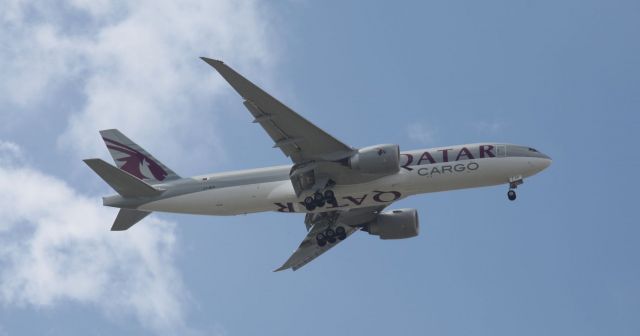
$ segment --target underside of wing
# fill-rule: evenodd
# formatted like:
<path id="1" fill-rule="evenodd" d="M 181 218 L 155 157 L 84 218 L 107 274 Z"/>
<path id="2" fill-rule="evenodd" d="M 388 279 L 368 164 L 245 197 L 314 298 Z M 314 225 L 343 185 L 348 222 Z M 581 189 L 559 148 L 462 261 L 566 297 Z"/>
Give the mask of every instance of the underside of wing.
<path id="1" fill-rule="evenodd" d="M 381 206 L 374 207 L 355 209 L 348 211 L 334 211 L 334 212 L 307 214 L 305 221 L 308 229 L 308 233 L 301 243 L 298 248 L 282 266 L 274 271 L 282 271 L 290 268 L 294 271 L 302 267 L 335 246 L 353 233 L 357 231 L 364 225 L 374 220 L 377 214 L 385 207 Z M 329 228 L 335 235 L 331 238 L 326 234 Z"/>
<path id="2" fill-rule="evenodd" d="M 254 122 L 260 124 L 275 143 L 273 147 L 278 147 L 295 163 L 299 163 L 316 160 L 336 160 L 348 157 L 354 150 L 338 140 L 313 124 L 267 93 L 222 62 L 204 57 L 202 59 L 218 71 L 227 82 L 245 99 L 244 104 L 254 118 Z"/>

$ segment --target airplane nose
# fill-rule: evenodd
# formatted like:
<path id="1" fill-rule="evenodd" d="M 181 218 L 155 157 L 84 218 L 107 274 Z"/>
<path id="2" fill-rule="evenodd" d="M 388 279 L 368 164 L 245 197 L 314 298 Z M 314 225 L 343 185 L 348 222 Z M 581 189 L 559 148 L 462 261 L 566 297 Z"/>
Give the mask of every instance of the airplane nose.
<path id="1" fill-rule="evenodd" d="M 548 156 L 547 155 L 540 152 L 535 152 L 536 155 L 529 160 L 529 164 L 532 169 L 536 173 L 541 171 L 547 168 L 551 165 L 552 161 L 552 159 Z"/>
<path id="2" fill-rule="evenodd" d="M 547 168 L 551 165 L 552 161 L 552 159 L 548 156 L 541 153 L 543 155 L 536 160 L 535 164 L 537 167 L 538 171 L 541 171 Z"/>
<path id="3" fill-rule="evenodd" d="M 535 174 L 542 171 L 548 167 L 549 167 L 552 161 L 551 159 L 543 158 L 539 157 L 534 159 L 529 160 L 529 166 L 531 170 L 532 174 Z"/>

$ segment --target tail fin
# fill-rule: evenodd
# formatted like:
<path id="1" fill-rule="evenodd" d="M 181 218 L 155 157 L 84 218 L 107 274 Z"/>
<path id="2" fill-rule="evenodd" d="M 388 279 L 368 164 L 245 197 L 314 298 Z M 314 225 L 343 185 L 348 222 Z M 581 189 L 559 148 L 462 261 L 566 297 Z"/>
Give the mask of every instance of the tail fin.
<path id="1" fill-rule="evenodd" d="M 124 171 L 115 167 L 100 159 L 87 159 L 83 161 L 108 184 L 121 195 L 124 197 L 150 197 L 160 195 L 163 191 L 155 188 L 152 186 Z"/>
<path id="2" fill-rule="evenodd" d="M 167 167 L 138 145 L 128 138 L 117 129 L 101 130 L 100 133 L 106 145 L 118 168 L 140 179 L 153 184 L 181 178 L 177 174 Z"/>

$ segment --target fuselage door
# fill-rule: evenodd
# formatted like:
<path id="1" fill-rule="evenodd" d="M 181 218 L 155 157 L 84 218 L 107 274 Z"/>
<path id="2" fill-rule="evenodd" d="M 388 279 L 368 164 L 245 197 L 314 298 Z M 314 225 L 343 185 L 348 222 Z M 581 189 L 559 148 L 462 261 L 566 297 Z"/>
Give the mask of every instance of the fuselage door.
<path id="1" fill-rule="evenodd" d="M 497 152 L 497 157 L 506 157 L 506 145 L 502 144 L 498 144 L 497 146 L 496 144 Z"/>

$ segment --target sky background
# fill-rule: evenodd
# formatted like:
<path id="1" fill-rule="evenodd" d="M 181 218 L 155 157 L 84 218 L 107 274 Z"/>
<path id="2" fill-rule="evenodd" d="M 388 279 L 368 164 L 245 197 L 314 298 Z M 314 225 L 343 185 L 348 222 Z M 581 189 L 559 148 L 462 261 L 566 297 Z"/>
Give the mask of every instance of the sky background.
<path id="1" fill-rule="evenodd" d="M 640 229 L 638 217 L 640 97 L 640 1 L 417 1 L 413 2 L 341 1 L 181 1 L 87 1 L 37 2 L 2 0 L 0 4 L 0 315 L 0 335 L 36 334 L 51 335 L 171 334 L 214 335 L 355 335 L 639 335 L 640 327 Z M 393 142 L 406 149 L 490 141 L 532 146 L 554 158 L 551 167 L 518 187 L 518 201 L 508 202 L 504 186 L 413 196 L 394 205 L 419 209 L 421 222 L 420 237 L 387 242 L 361 232 L 297 272 L 271 272 L 285 261 L 306 234 L 302 215 L 267 213 L 230 217 L 154 214 L 126 232 L 108 232 L 117 210 L 101 207 L 101 196 L 113 192 L 80 161 L 91 156 L 111 161 L 97 130 L 117 127 L 182 176 L 289 163 L 260 127 L 254 125 L 239 96 L 198 56 L 220 58 L 341 141 L 356 147 Z"/>

